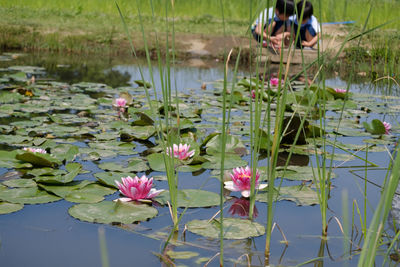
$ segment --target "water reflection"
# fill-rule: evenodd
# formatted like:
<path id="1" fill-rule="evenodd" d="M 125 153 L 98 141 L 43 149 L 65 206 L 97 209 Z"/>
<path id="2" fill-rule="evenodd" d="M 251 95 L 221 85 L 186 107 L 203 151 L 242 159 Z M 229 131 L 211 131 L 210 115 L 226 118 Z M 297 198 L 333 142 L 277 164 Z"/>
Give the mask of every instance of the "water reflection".
<path id="1" fill-rule="evenodd" d="M 229 213 L 233 216 L 236 215 L 240 217 L 248 217 L 249 215 L 250 203 L 249 199 L 243 198 L 244 197 L 240 198 L 234 198 L 229 202 L 233 202 L 233 203 L 229 209 Z M 254 206 L 254 211 L 253 215 L 255 219 L 258 215 L 258 211 L 256 206 Z"/>

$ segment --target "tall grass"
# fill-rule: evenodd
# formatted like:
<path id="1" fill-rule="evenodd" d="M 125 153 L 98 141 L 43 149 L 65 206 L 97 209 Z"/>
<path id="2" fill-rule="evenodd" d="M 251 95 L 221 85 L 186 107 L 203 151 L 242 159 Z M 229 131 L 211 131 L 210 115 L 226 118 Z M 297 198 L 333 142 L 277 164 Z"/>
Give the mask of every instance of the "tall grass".
<path id="1" fill-rule="evenodd" d="M 366 20 L 366 15 L 364 11 L 364 6 L 372 1 L 374 7 L 374 12 L 370 19 L 370 26 L 372 27 L 392 19 L 397 19 L 400 12 L 400 6 L 396 0 L 375 1 L 363 0 L 357 0 L 353 1 L 345 0 L 311 0 L 315 7 L 314 14 L 321 14 L 319 20 L 323 22 L 344 21 L 355 21 L 361 23 Z M 44 0 L 4 0 L 0 2 L 0 8 L 21 9 L 29 9 L 48 10 L 56 14 L 61 15 L 66 12 L 71 16 L 92 15 L 96 16 L 102 14 L 106 14 L 110 16 L 115 16 L 115 9 L 113 1 L 99 0 L 88 0 L 84 1 L 76 0 L 65 1 L 57 0 L 48 1 Z M 220 18 L 220 5 L 219 1 L 209 0 L 176 0 L 174 10 L 175 16 L 181 18 L 197 18 L 197 20 L 209 20 L 211 17 Z M 224 13 L 227 20 L 232 20 L 241 21 L 247 24 L 249 0 L 237 0 L 233 1 L 225 0 L 220 3 L 224 6 Z M 154 12 L 154 18 L 163 18 L 165 15 L 160 7 L 167 3 L 169 9 L 172 5 L 170 1 L 157 0 L 152 3 L 145 1 L 141 1 L 142 16 L 147 16 L 152 17 Z M 137 16 L 136 1 L 132 0 L 120 0 L 119 4 L 124 13 Z M 253 10 L 260 12 L 266 5 L 259 5 L 260 1 L 250 1 Z M 398 21 L 389 26 L 391 28 L 400 28 L 400 22 Z M 156 6 L 153 10 L 152 5 Z"/>
<path id="2" fill-rule="evenodd" d="M 154 28 L 157 47 L 157 52 L 158 66 L 160 70 L 160 76 L 162 96 L 162 101 L 164 108 L 164 126 L 162 123 L 162 119 L 157 112 L 158 108 L 158 99 L 156 90 L 154 90 L 154 96 L 156 101 L 153 102 L 149 93 L 149 88 L 145 87 L 146 98 L 153 118 L 157 118 L 155 125 L 158 138 L 164 152 L 163 155 L 167 176 L 169 191 L 171 215 L 173 223 L 173 230 L 177 229 L 179 220 L 177 206 L 178 182 L 178 178 L 175 166 L 175 158 L 166 155 L 165 151 L 173 146 L 172 136 L 170 133 L 171 128 L 170 125 L 172 117 L 170 106 L 172 102 L 172 93 L 171 68 L 170 58 L 168 46 L 169 44 L 167 40 L 166 66 L 163 64 L 160 52 L 160 47 L 158 41 L 158 32 Z M 150 55 L 146 40 L 146 36 L 141 15 L 141 6 L 138 0 L 136 4 L 141 24 L 143 38 L 145 43 L 146 57 L 153 88 L 156 88 L 153 75 Z M 133 42 L 130 38 L 130 33 L 119 5 L 117 3 L 117 7 L 127 35 L 130 40 L 131 49 L 136 58 L 136 54 Z M 143 81 L 145 80 L 141 68 L 139 67 L 140 74 Z M 168 7 L 165 11 L 168 17 Z M 164 132 L 166 132 L 166 140 L 164 137 Z M 177 120 L 177 125 L 179 125 Z"/>

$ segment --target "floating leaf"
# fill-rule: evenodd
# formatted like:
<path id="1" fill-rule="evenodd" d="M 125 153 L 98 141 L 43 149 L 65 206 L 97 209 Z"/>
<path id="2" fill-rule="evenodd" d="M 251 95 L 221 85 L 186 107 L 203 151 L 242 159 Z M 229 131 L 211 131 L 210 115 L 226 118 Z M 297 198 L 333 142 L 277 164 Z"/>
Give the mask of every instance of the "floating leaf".
<path id="1" fill-rule="evenodd" d="M 36 182 L 31 179 L 13 179 L 3 182 L 3 184 L 9 187 L 17 188 L 30 187 L 36 187 Z"/>
<path id="2" fill-rule="evenodd" d="M 134 80 L 134 81 L 137 85 L 141 87 L 150 88 L 152 87 L 151 83 L 148 82 L 144 80 Z"/>
<path id="3" fill-rule="evenodd" d="M 307 186 L 303 185 L 298 185 L 296 186 L 280 187 L 279 192 L 279 196 L 275 199 L 276 201 L 287 200 L 295 202 L 299 206 L 305 206 L 319 204 L 318 196 L 316 191 Z M 256 200 L 263 202 L 268 202 L 268 193 L 260 193 L 256 195 Z"/>
<path id="4" fill-rule="evenodd" d="M 241 140 L 237 137 L 236 136 L 228 135 L 226 140 L 225 149 L 225 153 L 234 153 L 239 155 L 243 155 L 247 154 L 247 151 L 244 145 Z M 219 134 L 210 139 L 206 144 L 206 151 L 209 155 L 222 153 L 221 152 L 221 148 L 222 136 Z"/>
<path id="5" fill-rule="evenodd" d="M 207 191 L 194 189 L 185 189 L 183 190 L 178 190 L 177 198 L 177 202 L 179 207 L 186 207 L 190 208 L 203 207 L 207 207 L 219 205 L 220 199 L 219 195 L 215 193 Z M 169 199 L 169 192 L 164 190 L 161 194 L 153 199 L 163 205 L 165 205 Z"/>
<path id="6" fill-rule="evenodd" d="M 82 168 L 82 165 L 78 163 L 67 163 L 66 168 L 69 172 L 66 174 L 45 175 L 38 176 L 33 179 L 37 182 L 39 182 L 53 184 L 63 184 L 71 182 L 78 175 Z"/>
<path id="7" fill-rule="evenodd" d="M 49 194 L 45 191 L 40 190 L 36 187 L 31 187 L 27 188 L 22 188 L 10 189 L 0 190 L 0 199 L 7 202 L 25 204 L 34 204 L 47 203 L 57 201 L 61 199 L 60 197 Z"/>
<path id="8" fill-rule="evenodd" d="M 190 251 L 176 251 L 169 250 L 165 253 L 171 258 L 174 259 L 189 259 L 195 257 L 196 257 L 200 254 L 199 253 Z"/>
<path id="9" fill-rule="evenodd" d="M 16 155 L 16 159 L 26 162 L 31 163 L 33 166 L 38 167 L 55 167 L 61 164 L 61 161 L 55 158 L 48 154 L 44 154 L 35 152 L 35 153 L 27 151 L 23 151 L 25 152 L 21 152 Z"/>
<path id="10" fill-rule="evenodd" d="M 23 204 L 19 204 L 13 203 L 4 202 L 0 201 L 0 214 L 6 214 L 10 213 L 15 212 L 22 209 L 24 206 Z"/>
<path id="11" fill-rule="evenodd" d="M 131 158 L 129 162 L 126 164 L 120 164 L 113 162 L 108 162 L 100 164 L 99 165 L 98 167 L 105 170 L 114 171 L 135 172 L 140 172 L 147 171 L 149 168 L 146 162 L 140 158 L 135 157 L 137 158 Z"/>
<path id="12" fill-rule="evenodd" d="M 133 202 L 125 203 L 118 201 L 104 201 L 99 203 L 91 204 L 79 204 L 71 207 L 68 212 L 71 216 L 83 221 L 99 223 L 123 223 L 127 224 L 140 221 L 144 221 L 148 219 L 152 218 L 156 216 L 158 212 L 155 208 L 144 204 L 137 204 Z"/>
<path id="13" fill-rule="evenodd" d="M 242 159 L 239 155 L 233 154 L 225 154 L 224 170 L 225 169 L 231 169 L 248 165 L 248 162 Z M 215 154 L 211 156 L 205 155 L 204 158 L 208 160 L 208 161 L 202 164 L 202 167 L 206 169 L 220 169 L 221 165 L 221 154 Z"/>
<path id="14" fill-rule="evenodd" d="M 129 128 L 124 128 L 121 132 L 121 140 L 133 140 L 137 139 L 142 140 L 146 140 L 153 136 L 156 132 L 155 127 L 151 125 L 146 125 L 148 126 L 132 126 Z"/>
<path id="15" fill-rule="evenodd" d="M 375 135 L 382 135 L 386 133 L 386 130 L 384 125 L 380 120 L 376 119 L 373 119 L 371 123 L 363 122 L 363 124 L 367 132 L 368 132 Z"/>
<path id="16" fill-rule="evenodd" d="M 223 223 L 223 239 L 242 239 L 264 235 L 266 229 L 260 224 L 247 219 L 229 218 L 224 218 Z M 220 235 L 220 222 L 216 219 L 210 221 L 208 220 L 196 220 L 190 221 L 187 225 L 188 230 L 193 233 L 206 237 L 218 239 Z"/>
<path id="17" fill-rule="evenodd" d="M 111 187 L 118 188 L 116 184 L 115 183 L 116 180 L 120 182 L 122 177 L 126 177 L 129 176 L 134 177 L 135 175 L 131 173 L 119 172 L 102 172 L 98 173 L 95 173 L 94 175 L 97 180 L 101 183 Z"/>

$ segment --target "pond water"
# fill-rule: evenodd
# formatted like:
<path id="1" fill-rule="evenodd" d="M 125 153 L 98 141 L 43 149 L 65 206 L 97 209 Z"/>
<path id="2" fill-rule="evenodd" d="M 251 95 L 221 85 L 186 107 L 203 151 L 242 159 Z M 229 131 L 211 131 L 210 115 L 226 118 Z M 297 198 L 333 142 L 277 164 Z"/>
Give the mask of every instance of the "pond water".
<path id="1" fill-rule="evenodd" d="M 158 266 L 163 264 L 155 254 L 159 254 L 172 225 L 168 206 L 153 203 L 159 214 L 150 220 L 133 224 L 99 224 L 81 221 L 70 216 L 68 209 L 77 204 L 63 199 L 52 203 L 32 205 L 26 204 L 21 210 L 0 216 L 0 261 L 2 266 L 98 266 L 102 265 L 99 238 L 99 231 L 105 231 L 107 250 L 110 266 Z M 107 124 L 116 119 L 116 111 L 112 111 L 111 100 L 124 91 L 128 91 L 141 107 L 145 106 L 144 91 L 137 86 L 135 80 L 142 80 L 138 65 L 142 68 L 145 81 L 151 81 L 149 69 L 144 67 L 141 62 L 134 64 L 125 59 L 62 58 L 54 55 L 30 54 L 0 62 L 3 78 L 8 75 L 10 66 L 36 66 L 45 68 L 36 77 L 36 84 L 56 82 L 58 90 L 69 89 L 71 84 L 79 84 L 84 90 L 69 90 L 64 94 L 86 94 L 98 102 L 88 101 L 88 106 L 99 103 L 99 110 L 92 116 L 109 131 Z M 321 239 L 321 218 L 319 205 L 297 205 L 305 202 L 303 198 L 298 201 L 276 201 L 274 219 L 290 243 L 287 247 L 282 243 L 283 237 L 276 228 L 272 235 L 271 264 L 291 267 L 321 256 L 320 260 L 308 265 L 329 266 L 356 265 L 358 260 L 357 246 L 362 242 L 359 216 L 354 212 L 353 250 L 350 259 L 347 254 L 343 260 L 343 235 L 334 218 L 329 223 L 327 242 Z M 398 101 L 399 88 L 382 83 L 376 84 L 361 80 L 349 85 L 357 106 L 351 108 L 352 112 L 344 113 L 344 122 L 347 136 L 337 135 L 337 142 L 351 146 L 372 144 L 379 139 L 363 132 L 361 123 L 377 119 L 392 123 L 392 132 L 369 149 L 368 160 L 378 167 L 368 169 L 367 197 L 367 218 L 369 223 L 380 196 L 380 187 L 386 175 L 386 170 L 399 132 L 398 119 L 399 114 Z M 177 88 L 179 96 L 190 109 L 203 108 L 201 119 L 195 118 L 198 135 L 204 137 L 217 130 L 221 122 L 220 100 L 217 93 L 224 75 L 222 63 L 204 62 L 201 68 L 178 64 L 172 73 L 173 88 Z M 363 212 L 365 161 L 355 158 L 347 159 L 344 151 L 336 148 L 335 152 L 341 155 L 332 164 L 335 177 L 332 181 L 332 189 L 328 204 L 329 208 L 328 218 L 336 217 L 342 222 L 343 205 L 348 207 L 350 219 L 355 199 Z M 195 219 L 208 220 L 220 210 L 218 206 L 202 208 L 189 208 L 181 219 L 179 232 L 168 246 L 169 251 L 196 252 L 194 256 L 187 259 L 171 259 L 178 266 L 202 266 L 219 251 L 219 240 L 198 235 L 184 229 L 184 225 Z M 145 141 L 132 141 L 135 146 L 132 154 L 117 153 L 94 161 L 83 152 L 77 154 L 75 161 L 81 164 L 84 171 L 78 174 L 74 180 L 97 181 L 93 174 L 104 172 L 103 163 L 127 162 L 132 156 L 139 157 L 155 145 L 154 136 Z M 247 266 L 247 256 L 253 266 L 264 266 L 265 235 L 245 239 L 224 241 L 226 266 L 233 266 L 235 261 L 241 257 L 240 265 Z M 82 124 L 93 121 L 86 119 L 76 123 L 77 114 L 85 108 L 75 109 L 73 105 L 68 108 L 50 110 L 56 123 L 58 116 L 79 126 L 82 136 L 72 135 L 62 139 L 56 130 L 52 133 L 56 142 L 72 144 L 83 150 L 92 141 Z M 199 189 L 219 193 L 220 184 L 213 170 L 205 168 L 191 172 L 179 172 L 179 189 Z M 25 127 L 17 121 L 40 121 L 27 127 L 41 131 L 40 126 L 49 119 L 40 119 L 46 112 L 41 103 L 28 100 L 32 106 L 27 117 L 19 113 L 11 118 L 1 113 L 3 136 L 9 130 L 8 126 Z M 236 192 L 231 192 L 233 197 L 225 202 L 224 217 L 245 218 L 246 201 Z M 233 132 L 248 141 L 248 127 L 246 111 L 236 107 L 232 114 Z M 316 155 L 304 153 L 293 156 L 291 166 L 294 171 L 302 166 L 317 166 Z M 256 222 L 265 225 L 267 220 L 267 203 L 256 201 Z M 0 165 L 0 183 L 20 176 L 13 168 Z M 348 83 L 337 76 L 326 80 L 326 86 L 346 88 Z M 302 184 L 302 179 L 278 179 L 275 185 L 290 186 Z M 148 169 L 138 172 L 137 176 L 164 176 L 165 172 Z M 2 150 L 9 151 L 21 147 L 20 143 L 7 143 L 0 137 Z M 154 67 L 153 74 L 157 89 L 161 88 L 160 70 Z M 154 182 L 157 189 L 168 189 L 167 181 L 161 179 Z M 338 117 L 339 111 L 326 112 L 326 119 Z M 94 83 L 101 83 L 111 86 L 114 90 L 96 90 L 102 86 Z M 388 235 L 394 236 L 393 226 L 386 224 L 385 229 Z M 357 124 L 360 135 L 352 134 L 351 123 Z M 119 192 L 105 196 L 105 200 L 113 200 L 119 197 Z M 9 89 L 10 82 L 3 82 L 0 93 Z M 365 152 L 350 149 L 358 156 L 365 159 Z M 240 69 L 238 76 L 249 76 L 247 70 Z M 207 266 L 218 266 L 218 259 L 214 258 Z M 43 97 L 42 100 L 50 101 L 53 107 L 58 100 Z M 259 162 L 259 166 L 267 166 L 265 155 Z M 249 154 L 242 156 L 242 160 L 250 162 L 251 158 Z M 94 90 L 87 90 L 88 86 L 82 82 L 92 83 Z M 119 136 L 112 138 L 105 136 L 103 140 L 119 140 Z M 379 266 L 384 261 L 381 256 L 376 259 Z M 343 204 L 344 191 L 348 197 L 348 202 Z M 363 102 L 370 112 L 362 112 Z M 282 153 L 279 160 L 283 160 L 287 154 Z M 27 134 L 17 129 L 18 134 Z M 329 139 L 333 140 L 335 136 L 330 134 Z M 334 149 L 327 147 L 329 153 Z"/>

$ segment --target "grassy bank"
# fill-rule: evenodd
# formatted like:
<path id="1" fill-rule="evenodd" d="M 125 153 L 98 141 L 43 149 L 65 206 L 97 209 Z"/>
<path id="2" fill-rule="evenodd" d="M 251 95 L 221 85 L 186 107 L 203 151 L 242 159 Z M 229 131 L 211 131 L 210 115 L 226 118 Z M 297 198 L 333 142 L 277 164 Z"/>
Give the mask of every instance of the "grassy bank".
<path id="1" fill-rule="evenodd" d="M 3 0 L 0 4 L 0 49 L 41 50 L 81 53 L 100 53 L 116 55 L 129 53 L 129 47 L 126 36 L 123 32 L 120 18 L 114 1 L 105 1 L 91 0 L 83 1 L 73 0 L 69 1 L 21 0 L 17 1 Z M 185 1 L 176 0 L 174 8 L 175 22 L 174 29 L 177 39 L 177 51 L 183 50 L 186 42 L 195 35 L 204 38 L 215 36 L 222 36 L 224 32 L 221 13 L 220 1 L 207 0 L 197 1 L 189 0 Z M 360 32 L 367 17 L 369 8 L 373 8 L 365 29 L 372 28 L 396 18 L 400 7 L 395 0 L 389 1 L 375 1 L 371 4 L 365 0 L 352 1 L 342 0 L 324 0 L 320 1 L 314 0 L 315 14 L 322 23 L 336 21 L 356 21 L 355 33 Z M 165 7 L 170 5 L 171 1 L 153 0 L 155 17 L 151 16 L 152 8 L 149 1 L 120 0 L 118 4 L 126 17 L 126 21 L 139 54 L 144 52 L 137 3 L 140 3 L 141 16 L 144 21 L 145 33 L 153 32 L 154 28 L 161 32 L 165 31 Z M 375 31 L 371 35 L 363 37 L 362 44 L 365 51 L 359 59 L 373 64 L 392 62 L 392 64 L 399 61 L 400 36 L 396 30 L 392 30 L 400 27 L 398 20 L 389 24 L 379 31 Z M 247 39 L 249 24 L 267 4 L 274 1 L 258 1 L 238 0 L 234 1 L 222 0 L 226 35 Z M 154 35 L 148 35 L 150 49 L 155 47 Z M 358 54 L 350 49 L 345 55 L 351 57 Z M 170 19 L 173 14 L 167 14 Z M 179 40 L 186 41 L 181 44 Z"/>

